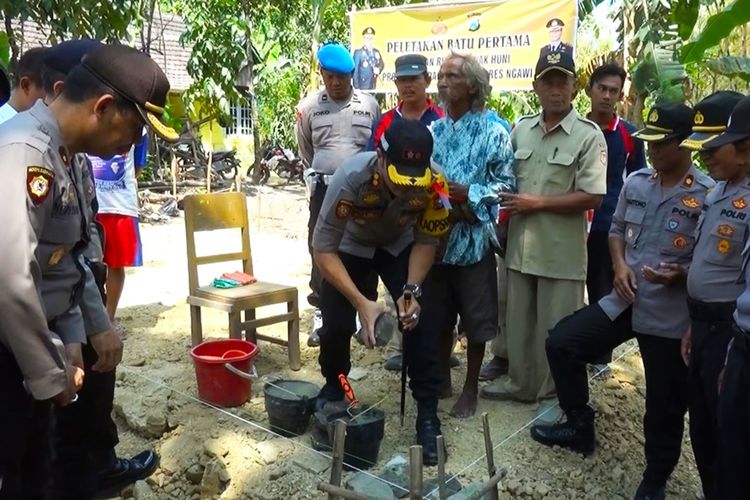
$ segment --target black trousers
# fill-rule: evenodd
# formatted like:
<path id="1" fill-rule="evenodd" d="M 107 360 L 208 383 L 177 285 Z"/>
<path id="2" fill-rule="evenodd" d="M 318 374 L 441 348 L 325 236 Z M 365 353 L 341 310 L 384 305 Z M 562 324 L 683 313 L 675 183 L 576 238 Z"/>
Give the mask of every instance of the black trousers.
<path id="1" fill-rule="evenodd" d="M 26 391 L 23 385 L 23 377 L 19 367 L 12 355 L 0 346 L 0 391 L 3 401 L 0 407 L 0 500 L 43 499 L 48 482 L 50 470 L 49 457 L 49 418 L 51 405 L 49 401 L 36 401 Z"/>
<path id="2" fill-rule="evenodd" d="M 715 490 L 717 451 L 718 378 L 725 362 L 728 344 L 734 334 L 732 316 L 736 303 L 706 303 L 688 299 L 691 320 L 692 336 L 690 362 L 688 369 L 688 406 L 690 418 L 690 431 L 691 441 L 706 500 L 718 499 Z"/>
<path id="3" fill-rule="evenodd" d="M 116 375 L 115 370 L 104 374 L 90 370 L 97 360 L 97 354 L 91 345 L 83 344 L 82 349 L 86 376 L 76 402 L 65 407 L 55 409 L 52 442 L 52 477 L 49 498 L 57 500 L 76 499 L 85 500 L 93 497 L 98 487 L 98 473 L 112 465 L 116 458 L 115 447 L 119 441 L 117 428 L 112 418 L 112 414 Z"/>
<path id="4" fill-rule="evenodd" d="M 551 372 L 554 379 L 561 408 L 567 413 L 584 407 L 588 404 L 589 398 L 586 364 L 632 338 L 637 338 L 644 365 L 647 390 L 644 423 L 646 467 L 644 478 L 652 483 L 665 483 L 679 461 L 684 425 L 684 418 L 687 408 L 687 370 L 680 356 L 680 340 L 662 338 L 633 332 L 631 323 L 632 309 L 627 310 L 612 322 L 597 303 L 579 310 L 559 322 L 550 332 L 546 347 Z"/>
<path id="5" fill-rule="evenodd" d="M 308 223 L 308 248 L 311 259 L 311 273 L 309 285 L 312 292 L 308 297 L 308 303 L 315 308 L 320 307 L 320 303 L 321 289 L 323 278 L 313 256 L 313 250 L 312 243 L 314 231 L 327 190 L 327 186 L 324 181 L 322 176 L 318 175 L 316 179 L 315 189 L 311 197 L 309 207 L 310 211 Z"/>
<path id="6" fill-rule="evenodd" d="M 586 281 L 588 300 L 588 304 L 595 304 L 602 298 L 610 293 L 613 289 L 614 271 L 608 244 L 609 236 L 608 231 L 591 231 L 588 236 L 587 243 L 587 249 L 588 259 Z M 611 350 L 594 360 L 593 364 L 606 364 L 612 362 L 612 352 Z"/>
<path id="7" fill-rule="evenodd" d="M 350 351 L 350 343 L 355 327 L 356 310 L 346 298 L 333 286 L 324 280 L 322 285 L 321 306 L 323 325 L 319 333 L 321 339 L 319 360 L 321 372 L 326 379 L 326 384 L 321 395 L 330 399 L 336 399 L 342 395 L 337 377 L 341 373 L 348 374 L 351 368 Z M 420 321 L 415 329 L 403 334 L 403 342 L 411 388 L 414 398 L 418 401 L 436 401 L 441 378 L 438 367 L 438 330 L 433 331 Z M 396 257 L 381 249 L 377 249 L 372 259 L 363 258 L 342 252 L 338 254 L 353 282 L 365 296 L 370 277 L 374 271 L 381 278 L 395 303 L 400 297 L 407 278 L 411 246 Z M 431 304 L 423 301 L 421 317 L 426 317 L 431 314 Z M 429 276 L 423 285 L 429 288 Z"/>
<path id="8" fill-rule="evenodd" d="M 718 415 L 718 456 L 717 465 L 716 498 L 723 500 L 742 500 L 750 498 L 750 480 L 748 476 L 750 469 L 750 335 L 738 331 L 734 338 L 733 344 L 727 355 L 719 398 Z"/>

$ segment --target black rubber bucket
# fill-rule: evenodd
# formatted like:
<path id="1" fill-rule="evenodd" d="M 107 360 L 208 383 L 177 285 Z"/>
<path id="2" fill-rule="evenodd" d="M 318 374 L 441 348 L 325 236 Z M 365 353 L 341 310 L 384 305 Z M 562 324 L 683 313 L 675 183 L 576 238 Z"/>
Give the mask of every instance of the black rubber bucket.
<path id="1" fill-rule="evenodd" d="M 351 466 L 361 469 L 368 469 L 374 466 L 377 462 L 380 446 L 384 435 L 385 413 L 376 407 L 362 412 L 354 412 L 354 418 L 347 417 L 341 417 L 347 424 L 345 444 L 344 469 L 353 470 Z M 328 431 L 330 441 L 333 442 L 334 426 L 335 418 L 329 421 Z"/>
<path id="2" fill-rule="evenodd" d="M 305 433 L 314 410 L 314 403 L 320 388 L 314 384 L 308 382 L 295 380 L 281 380 L 271 383 L 266 383 L 264 387 L 265 405 L 266 412 L 268 413 L 270 426 L 273 431 L 287 437 L 297 436 Z"/>

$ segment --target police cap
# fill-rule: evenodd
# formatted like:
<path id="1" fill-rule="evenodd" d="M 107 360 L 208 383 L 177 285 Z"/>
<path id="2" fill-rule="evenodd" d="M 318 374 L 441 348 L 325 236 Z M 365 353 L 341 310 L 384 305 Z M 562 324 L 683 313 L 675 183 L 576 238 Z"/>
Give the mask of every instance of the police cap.
<path id="1" fill-rule="evenodd" d="M 374 28 L 370 27 L 368 27 L 363 30 L 362 35 L 375 35 L 375 32 Z"/>
<path id="2" fill-rule="evenodd" d="M 103 45 L 87 54 L 81 62 L 81 66 L 103 83 L 115 90 L 117 94 L 129 101 L 134 105 L 150 128 L 163 139 L 169 142 L 176 142 L 179 137 L 175 130 L 162 122 L 170 86 L 168 79 L 156 62 L 148 55 L 132 47 L 111 44 L 113 45 Z"/>
<path id="3" fill-rule="evenodd" d="M 702 100 L 694 106 L 695 113 L 693 121 L 692 133 L 686 140 L 682 142 L 681 146 L 693 150 L 699 150 L 703 148 L 704 144 L 717 137 L 726 130 L 726 126 L 733 109 L 744 96 L 738 92 L 730 91 L 720 91 L 712 94 Z"/>
<path id="4" fill-rule="evenodd" d="M 562 29 L 563 26 L 564 28 L 564 23 L 561 19 L 557 18 L 554 18 L 549 20 L 546 26 L 550 31 L 558 29 Z"/>
<path id="5" fill-rule="evenodd" d="M 537 63 L 535 73 L 535 79 L 537 79 L 549 72 L 555 70 L 560 71 L 574 78 L 576 73 L 575 63 L 571 54 L 567 52 L 550 52 L 540 56 Z"/>
<path id="6" fill-rule="evenodd" d="M 735 107 L 732 112 L 725 131 L 715 139 L 704 144 L 704 149 L 713 149 L 724 145 L 741 141 L 750 138 L 750 95 L 740 100 Z"/>
<path id="7" fill-rule="evenodd" d="M 633 137 L 649 142 L 658 142 L 672 139 L 678 137 L 686 137 L 690 134 L 693 121 L 694 111 L 688 106 L 681 103 L 661 103 L 653 106 L 648 114 L 646 123 L 644 128 L 634 133 Z"/>
<path id="8" fill-rule="evenodd" d="M 428 128 L 418 120 L 405 120 L 394 120 L 381 137 L 380 147 L 385 153 L 389 164 L 387 170 L 389 179 L 395 184 L 406 187 L 423 188 L 430 186 L 432 177 L 430 166 L 430 160 L 433 149 L 433 138 Z"/>
<path id="9" fill-rule="evenodd" d="M 62 74 L 67 75 L 73 68 L 79 64 L 85 55 L 103 45 L 100 41 L 89 39 L 76 39 L 62 42 L 51 47 L 46 51 L 44 59 L 44 64 L 48 67 Z"/>
<path id="10" fill-rule="evenodd" d="M 354 62 L 352 57 L 348 50 L 341 44 L 334 42 L 330 42 L 325 44 L 318 50 L 317 57 L 321 68 L 332 73 L 343 74 L 351 74 L 354 70 Z"/>
<path id="11" fill-rule="evenodd" d="M 410 76 L 417 76 L 421 75 L 427 71 L 427 61 L 425 56 L 417 54 L 406 54 L 397 58 L 395 62 L 395 78 Z"/>

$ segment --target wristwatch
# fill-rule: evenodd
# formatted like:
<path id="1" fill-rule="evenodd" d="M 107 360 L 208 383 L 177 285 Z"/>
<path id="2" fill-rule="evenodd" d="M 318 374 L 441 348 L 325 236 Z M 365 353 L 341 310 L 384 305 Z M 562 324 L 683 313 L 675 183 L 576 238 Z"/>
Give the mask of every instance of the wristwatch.
<path id="1" fill-rule="evenodd" d="M 405 292 L 409 292 L 416 298 L 420 298 L 422 294 L 422 288 L 420 285 L 407 283 L 403 287 L 403 291 Z"/>

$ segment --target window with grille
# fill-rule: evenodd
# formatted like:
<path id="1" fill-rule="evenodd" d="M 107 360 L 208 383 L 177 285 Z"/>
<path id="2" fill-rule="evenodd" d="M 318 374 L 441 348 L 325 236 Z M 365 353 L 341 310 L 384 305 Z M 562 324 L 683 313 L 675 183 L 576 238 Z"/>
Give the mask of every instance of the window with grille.
<path id="1" fill-rule="evenodd" d="M 249 102 L 245 99 L 239 99 L 241 100 L 230 103 L 230 114 L 232 119 L 232 123 L 229 127 L 225 128 L 225 133 L 228 135 L 251 135 L 252 131 L 251 112 Z"/>

